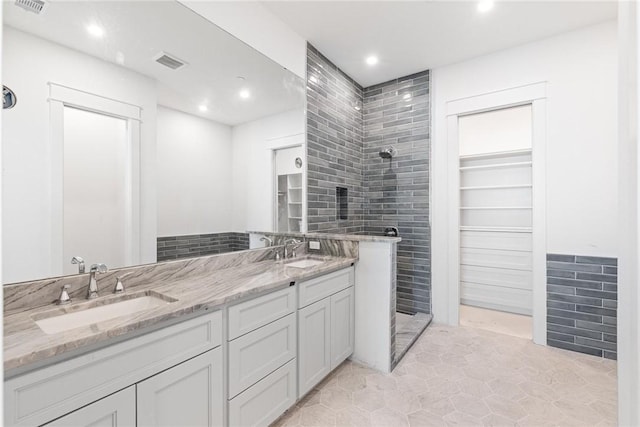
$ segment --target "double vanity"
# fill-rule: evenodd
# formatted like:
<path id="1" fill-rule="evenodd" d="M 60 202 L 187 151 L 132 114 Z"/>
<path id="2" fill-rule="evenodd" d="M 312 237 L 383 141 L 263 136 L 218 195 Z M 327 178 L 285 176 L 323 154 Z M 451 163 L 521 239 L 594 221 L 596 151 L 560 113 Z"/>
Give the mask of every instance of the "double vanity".
<path id="1" fill-rule="evenodd" d="M 99 298 L 86 301 L 84 276 L 69 279 L 72 304 L 57 306 L 50 300 L 52 288 L 59 288 L 66 278 L 11 285 L 5 295 L 5 403 L 5 425 L 42 425 L 55 426 L 78 425 L 146 426 L 157 425 L 268 425 L 274 421 L 354 352 L 355 294 L 355 257 L 305 256 L 285 262 L 273 260 L 273 247 L 244 252 L 130 268 L 104 275 L 99 282 L 112 281 L 116 273 L 128 272 L 125 294 L 112 295 L 110 286 L 104 285 Z M 20 298 L 32 300 L 33 309 L 18 308 Z"/>

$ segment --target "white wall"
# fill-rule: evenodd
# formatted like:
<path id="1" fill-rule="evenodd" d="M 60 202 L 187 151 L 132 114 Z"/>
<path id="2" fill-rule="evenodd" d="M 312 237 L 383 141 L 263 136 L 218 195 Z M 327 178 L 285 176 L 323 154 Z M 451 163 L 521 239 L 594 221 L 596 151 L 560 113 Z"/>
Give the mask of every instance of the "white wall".
<path id="1" fill-rule="evenodd" d="M 638 231 L 640 221 L 639 198 L 639 162 L 638 138 L 640 127 L 638 102 L 640 98 L 638 82 L 640 78 L 640 44 L 638 38 L 640 11 L 636 2 L 620 2 L 618 8 L 619 34 L 619 130 L 619 158 L 620 210 L 619 223 L 625 225 L 619 229 L 620 252 L 618 267 L 618 343 L 618 426 L 640 426 L 640 338 L 638 334 L 640 327 L 640 316 L 637 311 L 640 307 L 639 276 L 640 254 L 640 238 Z"/>
<path id="2" fill-rule="evenodd" d="M 246 1 L 216 1 L 178 0 L 183 4 L 258 51 L 304 79 L 306 75 L 306 40 L 300 36 L 264 6 L 258 2 Z"/>
<path id="3" fill-rule="evenodd" d="M 447 246 L 447 171 L 448 163 L 447 152 L 446 103 L 453 100 L 543 81 L 547 81 L 547 186 L 547 252 L 614 257 L 618 255 L 617 238 L 617 121 L 617 71 L 616 22 L 609 22 L 433 70 L 432 78 L 433 128 L 432 179 L 432 258 L 433 308 L 436 321 L 449 322 L 445 306 L 447 299 L 447 250 L 452 249 Z"/>
<path id="4" fill-rule="evenodd" d="M 231 127 L 212 121 L 164 107 L 159 106 L 157 119 L 158 179 L 158 237 L 223 232 L 231 231 L 232 223 L 231 218 L 232 194 L 230 180 L 232 164 L 231 137 Z"/>
<path id="5" fill-rule="evenodd" d="M 459 117 L 458 125 L 459 156 L 527 149 L 531 149 L 532 133 L 531 123 L 532 111 L 531 105 L 527 105 Z"/>
<path id="6" fill-rule="evenodd" d="M 273 230 L 273 167 L 272 150 L 278 147 L 290 145 L 294 143 L 304 144 L 305 119 L 303 110 L 293 110 L 235 126 L 232 130 L 232 159 L 233 163 L 231 183 L 233 190 L 232 230 L 240 232 L 247 231 Z"/>
<path id="7" fill-rule="evenodd" d="M 4 252 L 2 261 L 4 268 L 3 283 L 49 276 L 51 229 L 49 202 L 51 197 L 50 186 L 49 105 L 47 101 L 49 94 L 48 81 L 131 103 L 142 107 L 141 146 L 141 228 L 141 260 L 144 264 L 156 260 L 156 201 L 155 197 L 156 109 L 155 82 L 145 76 L 5 26 L 3 49 L 3 82 L 16 92 L 19 101 L 15 108 L 3 111 L 2 145 L 3 149 L 2 166 L 3 170 L 2 195 L 3 214 L 2 223 Z"/>

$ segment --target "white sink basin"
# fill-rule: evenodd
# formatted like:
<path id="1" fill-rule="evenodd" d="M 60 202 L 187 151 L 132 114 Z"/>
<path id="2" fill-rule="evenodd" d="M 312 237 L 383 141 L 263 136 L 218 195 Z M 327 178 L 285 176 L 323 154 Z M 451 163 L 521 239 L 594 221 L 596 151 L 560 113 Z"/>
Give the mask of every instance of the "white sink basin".
<path id="1" fill-rule="evenodd" d="M 112 301 L 114 302 L 107 301 L 102 305 L 89 305 L 85 308 L 81 306 L 57 309 L 59 310 L 41 314 L 40 319 L 34 319 L 37 325 L 47 334 L 54 334 L 116 318 L 167 305 L 177 300 L 159 294 L 151 293 L 144 293 L 137 296 L 126 296 Z M 78 310 L 65 312 L 65 310 Z"/>
<path id="2" fill-rule="evenodd" d="M 324 261 L 309 259 L 305 259 L 297 261 L 293 262 L 290 262 L 286 264 L 288 267 L 303 268 L 307 268 L 319 265 L 324 263 Z"/>

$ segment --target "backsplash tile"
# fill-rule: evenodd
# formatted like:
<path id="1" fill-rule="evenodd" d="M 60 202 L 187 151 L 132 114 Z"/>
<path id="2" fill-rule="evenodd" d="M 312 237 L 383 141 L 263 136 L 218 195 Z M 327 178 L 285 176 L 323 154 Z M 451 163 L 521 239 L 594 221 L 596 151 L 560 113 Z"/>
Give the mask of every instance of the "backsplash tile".
<path id="1" fill-rule="evenodd" d="M 249 249 L 249 233 L 228 232 L 222 233 L 203 234 L 159 237 L 157 239 L 157 262 L 194 257 L 238 251 Z"/>
<path id="2" fill-rule="evenodd" d="M 552 346 L 611 359 L 617 359 L 617 258 L 612 258 L 557 254 L 547 254 L 547 344 Z"/>

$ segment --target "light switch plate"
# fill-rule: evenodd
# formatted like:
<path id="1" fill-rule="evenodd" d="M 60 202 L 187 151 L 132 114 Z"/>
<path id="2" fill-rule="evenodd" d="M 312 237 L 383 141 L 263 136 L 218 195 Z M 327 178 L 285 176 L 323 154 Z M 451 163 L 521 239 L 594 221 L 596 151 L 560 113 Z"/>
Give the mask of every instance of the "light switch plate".
<path id="1" fill-rule="evenodd" d="M 309 249 L 314 250 L 319 250 L 320 248 L 320 242 L 318 241 L 309 241 Z"/>

